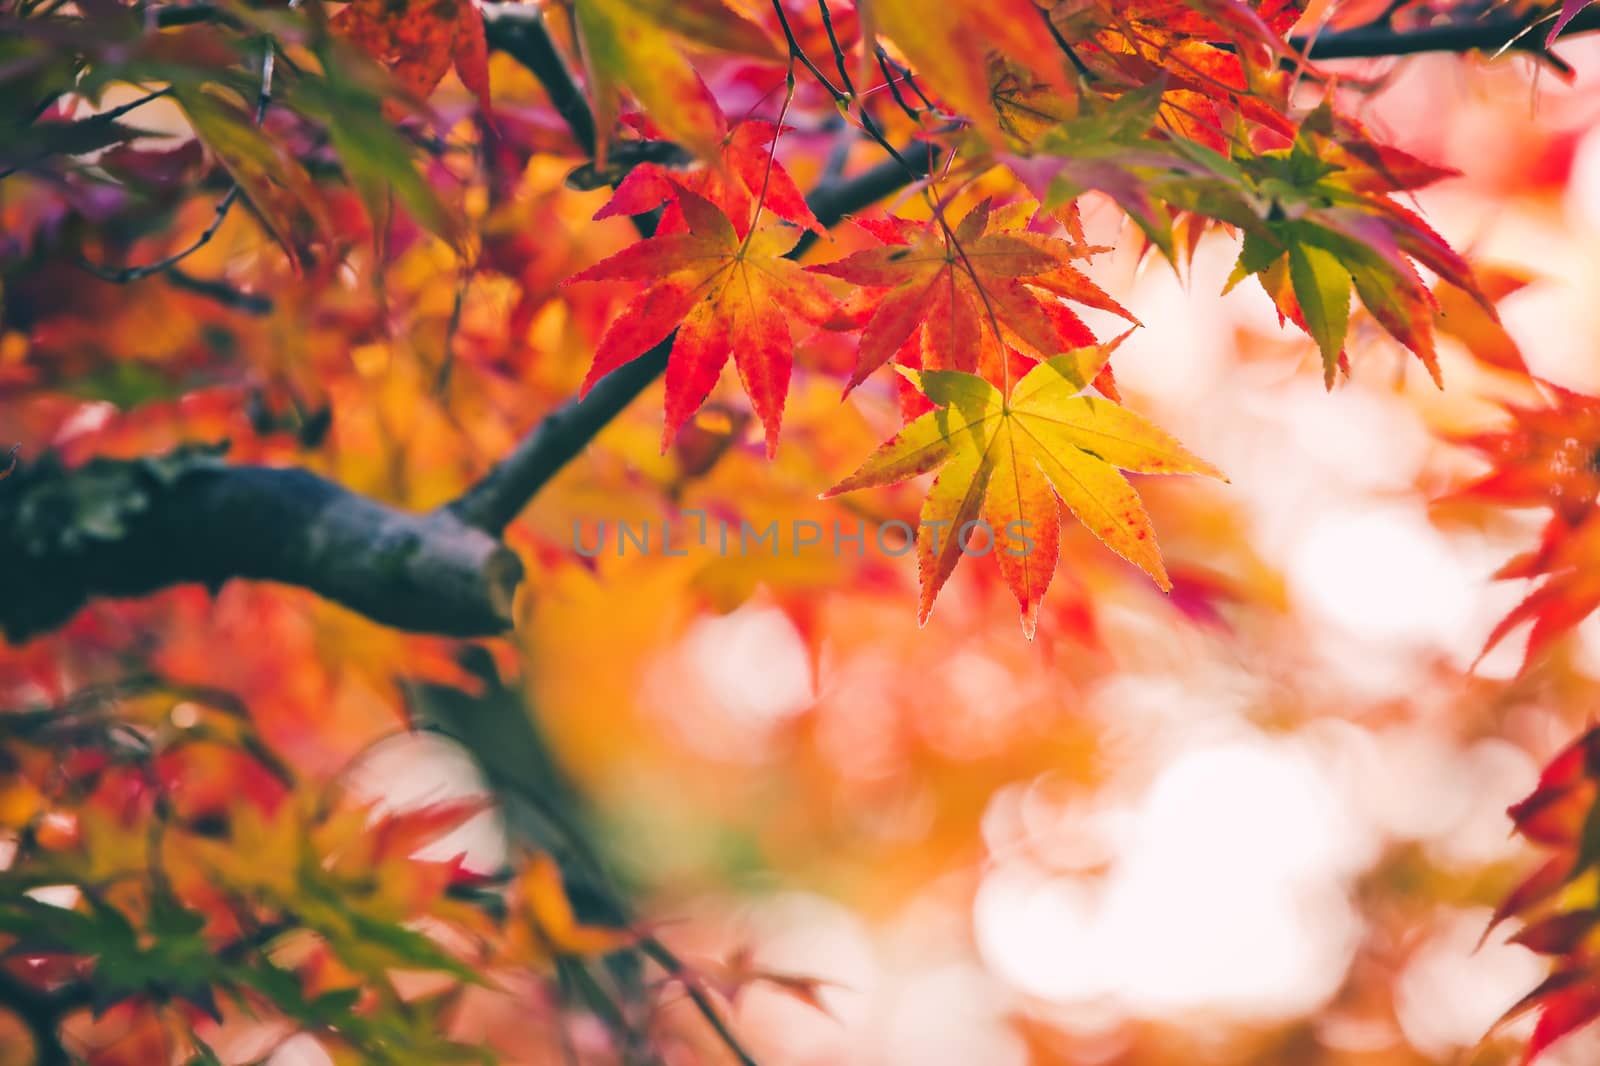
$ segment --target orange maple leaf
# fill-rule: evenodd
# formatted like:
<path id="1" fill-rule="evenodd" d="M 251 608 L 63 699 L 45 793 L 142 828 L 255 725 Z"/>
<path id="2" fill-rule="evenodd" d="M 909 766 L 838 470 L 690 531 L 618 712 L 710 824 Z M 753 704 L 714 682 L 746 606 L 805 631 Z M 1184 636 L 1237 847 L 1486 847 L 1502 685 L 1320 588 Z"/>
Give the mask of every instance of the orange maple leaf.
<path id="1" fill-rule="evenodd" d="M 539 853 L 531 858 L 514 886 L 508 916 L 507 943 L 511 955 L 527 959 L 543 959 L 552 956 L 576 956 L 605 954 L 632 944 L 637 937 L 629 930 L 587 925 L 580 922 L 567 892 L 559 866 L 549 854 Z"/>
<path id="2" fill-rule="evenodd" d="M 453 65 L 463 85 L 475 95 L 484 118 L 493 123 L 486 36 L 481 11 L 469 0 L 354 0 L 329 21 L 331 28 L 388 69 L 419 100 L 429 96 Z"/>
<path id="3" fill-rule="evenodd" d="M 885 243 L 809 269 L 875 290 L 856 301 L 855 312 L 866 320 L 847 392 L 897 355 L 912 338 L 921 339 L 917 355 L 901 362 L 930 369 L 981 372 L 998 381 L 1004 377 L 999 365 L 1006 353 L 994 341 L 1004 341 L 1032 362 L 1095 343 L 1092 333 L 1062 301 L 1062 297 L 1134 320 L 1132 315 L 1067 261 L 1090 250 L 1082 246 L 1008 225 L 1023 222 L 1030 205 L 1014 204 L 997 210 L 985 199 L 951 228 L 937 219 L 921 225 L 897 218 L 859 223 Z"/>

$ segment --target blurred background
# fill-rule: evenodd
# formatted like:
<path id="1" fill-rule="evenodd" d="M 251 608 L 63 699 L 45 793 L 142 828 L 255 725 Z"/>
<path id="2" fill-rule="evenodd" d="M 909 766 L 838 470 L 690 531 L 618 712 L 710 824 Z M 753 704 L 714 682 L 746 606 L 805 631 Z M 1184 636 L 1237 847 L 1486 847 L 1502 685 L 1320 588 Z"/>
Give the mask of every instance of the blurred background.
<path id="1" fill-rule="evenodd" d="M 982 565 L 960 568 L 922 631 L 913 620 L 910 558 L 862 570 L 823 551 L 802 560 L 596 557 L 593 572 L 568 570 L 535 598 L 526 632 L 529 701 L 556 757 L 593 805 L 612 854 L 647 891 L 663 936 L 689 954 L 720 958 L 747 948 L 762 969 L 819 978 L 820 1012 L 781 988 L 751 986 L 735 1014 L 761 1061 L 801 1064 L 1448 1064 L 1516 1062 L 1527 1027 L 1484 1041 L 1495 1019 L 1543 977 L 1544 964 L 1497 932 L 1480 945 L 1491 911 L 1533 859 L 1510 835 L 1505 807 L 1530 792 L 1542 762 L 1590 721 L 1600 665 L 1600 624 L 1593 619 L 1521 677 L 1522 633 L 1476 662 L 1491 627 L 1527 592 L 1521 581 L 1490 582 L 1494 569 L 1537 539 L 1539 515 L 1435 508 L 1434 499 L 1485 469 L 1450 438 L 1499 423 L 1498 401 L 1529 398 L 1516 381 L 1471 358 L 1443 320 L 1444 392 L 1370 322 L 1356 328 L 1350 379 L 1325 393 L 1312 348 L 1250 283 L 1218 299 L 1237 247 L 1222 236 L 1204 239 L 1186 276 L 1130 250 L 1097 257 L 1088 270 L 1143 322 L 1114 361 L 1125 399 L 1231 475 L 1231 484 L 1141 479 L 1177 587 L 1165 598 L 1084 534 L 1069 540 L 1033 645 L 1020 638 L 1011 599 Z M 1345 67 L 1382 85 L 1360 117 L 1392 142 L 1464 173 L 1417 198 L 1430 223 L 1479 265 L 1527 283 L 1500 304 L 1505 330 L 1536 374 L 1576 390 L 1600 391 L 1600 47 L 1578 39 L 1559 50 L 1579 71 L 1570 86 L 1520 60 L 1488 66 L 1445 56 Z M 893 399 L 863 388 L 849 403 L 861 447 L 839 451 L 810 429 L 839 420 L 831 381 L 799 391 L 777 465 L 739 448 L 682 491 L 682 507 L 835 521 L 835 507 L 794 508 L 893 428 Z M 571 492 L 535 517 L 555 536 L 567 522 L 642 518 L 596 496 L 593 468 L 564 479 Z M 1600 1036 L 1580 1033 L 1548 1056 L 1552 1066 L 1600 1060 Z M 1128 246 L 1114 209 L 1085 203 L 1090 238 Z M 914 514 L 916 486 L 880 507 L 891 517 Z M 634 432 L 651 437 L 654 409 L 644 403 Z"/>

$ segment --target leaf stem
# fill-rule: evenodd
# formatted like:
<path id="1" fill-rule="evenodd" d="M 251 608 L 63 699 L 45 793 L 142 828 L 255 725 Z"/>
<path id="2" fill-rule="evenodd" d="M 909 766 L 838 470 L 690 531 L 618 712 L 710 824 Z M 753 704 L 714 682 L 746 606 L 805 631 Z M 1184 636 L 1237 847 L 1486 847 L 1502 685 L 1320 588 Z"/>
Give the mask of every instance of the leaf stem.
<path id="1" fill-rule="evenodd" d="M 772 142 L 769 146 L 768 158 L 760 191 L 745 235 L 741 243 L 739 255 L 742 256 L 756 230 L 766 199 L 774 166 L 778 140 L 782 135 L 786 118 L 794 96 L 796 85 L 792 59 L 786 78 L 786 90 L 785 97 L 778 116 Z"/>

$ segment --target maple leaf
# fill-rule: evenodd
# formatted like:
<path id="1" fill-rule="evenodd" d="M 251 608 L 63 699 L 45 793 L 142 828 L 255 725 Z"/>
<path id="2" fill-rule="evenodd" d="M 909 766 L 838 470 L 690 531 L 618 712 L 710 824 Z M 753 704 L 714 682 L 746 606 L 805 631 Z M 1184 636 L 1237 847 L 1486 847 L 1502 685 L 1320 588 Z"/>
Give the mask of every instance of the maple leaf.
<path id="1" fill-rule="evenodd" d="M 1514 507 L 1547 506 L 1574 526 L 1583 522 L 1600 499 L 1600 399 L 1543 383 L 1551 402 L 1545 406 L 1505 405 L 1511 423 L 1506 427 L 1462 438 L 1459 442 L 1481 453 L 1492 465 L 1492 470 L 1455 492 L 1448 498 L 1473 500 Z"/>
<path id="2" fill-rule="evenodd" d="M 1580 968 L 1558 970 L 1510 1008 L 1494 1025 L 1497 1030 L 1536 1009 L 1539 1017 L 1523 1057 L 1521 1066 L 1530 1066 L 1560 1038 L 1600 1017 L 1600 988 L 1586 969 Z"/>
<path id="3" fill-rule="evenodd" d="M 1600 400 L 1544 383 L 1552 402 L 1546 407 L 1506 406 L 1513 423 L 1507 428 L 1466 437 L 1460 442 L 1485 455 L 1494 465 L 1488 473 L 1444 498 L 1449 501 L 1474 501 L 1514 507 L 1544 506 L 1552 511 L 1537 548 L 1512 558 L 1495 573 L 1496 579 L 1543 579 L 1537 586 L 1492 629 L 1479 659 L 1523 623 L 1533 623 L 1522 666 L 1525 670 L 1538 653 L 1600 606 L 1600 571 L 1594 564 L 1600 556 L 1600 521 L 1595 518 L 1595 504 L 1600 498 Z"/>
<path id="4" fill-rule="evenodd" d="M 1519 345 L 1500 322 L 1460 290 L 1441 282 L 1435 286 L 1434 293 L 1437 308 L 1434 325 L 1436 330 L 1459 341 L 1475 358 L 1487 364 L 1525 377 L 1529 372 Z M 1529 284 L 1534 279 L 1527 272 L 1504 266 L 1486 266 L 1480 263 L 1476 269 L 1477 280 L 1487 298 L 1497 303 Z"/>
<path id="5" fill-rule="evenodd" d="M 556 861 L 547 853 L 538 853 L 531 858 L 513 888 L 511 905 L 508 911 L 508 945 L 513 955 L 529 959 L 543 959 L 553 956 L 574 956 L 606 954 L 635 942 L 636 936 L 628 930 L 585 925 L 578 920 Z"/>
<path id="6" fill-rule="evenodd" d="M 463 85 L 476 96 L 482 115 L 492 123 L 493 115 L 489 79 L 488 52 L 482 15 L 473 0 L 354 0 L 330 20 L 329 27 L 388 69 L 419 100 L 427 98 L 453 65 Z"/>
<path id="7" fill-rule="evenodd" d="M 1226 125 L 1219 107 L 1283 134 L 1293 130 L 1283 112 L 1293 80 L 1277 63 L 1291 52 L 1283 36 L 1300 16 L 1300 5 L 1269 0 L 1247 3 L 1236 0 L 1200 4 L 1182 0 L 1147 0 L 1135 5 L 1113 0 L 1067 0 L 1051 7 L 1051 19 L 1065 39 L 1075 42 L 1075 53 L 1097 85 L 1127 90 L 1155 85 L 1162 97 L 1162 120 L 1177 132 L 1217 145 Z"/>
<path id="8" fill-rule="evenodd" d="M 471 873 L 463 869 L 461 853 L 443 861 L 418 858 L 415 854 L 491 806 L 487 797 L 475 796 L 447 800 L 408 810 L 392 812 L 376 817 L 377 804 L 356 804 L 330 815 L 309 833 L 329 877 L 346 883 L 348 897 L 361 899 L 367 916 L 395 922 L 424 912 L 450 919 L 463 928 L 472 928 L 480 913 L 443 897 L 451 885 L 471 880 Z"/>
<path id="9" fill-rule="evenodd" d="M 1388 197 L 1388 191 L 1419 187 L 1450 173 L 1400 153 L 1383 153 L 1355 124 L 1336 120 L 1327 98 L 1302 121 L 1291 148 L 1252 154 L 1241 152 L 1217 166 L 1237 169 L 1257 206 L 1254 217 L 1239 218 L 1246 230 L 1242 251 L 1226 287 L 1255 274 L 1283 317 L 1293 321 L 1318 343 L 1329 389 L 1344 358 L 1352 289 L 1372 317 L 1392 336 L 1417 355 L 1437 385 L 1443 385 L 1432 336 L 1437 302 L 1412 263 L 1415 259 L 1472 299 L 1491 320 L 1498 320 L 1492 303 L 1479 287 L 1467 262 L 1417 215 Z M 1192 144 L 1184 149 L 1191 156 L 1206 150 Z"/>
<path id="10" fill-rule="evenodd" d="M 821 236 L 825 233 L 797 186 L 769 147 L 778 135 L 790 129 L 764 120 L 745 120 L 735 125 L 722 140 L 716 166 L 703 164 L 689 169 L 671 169 L 656 162 L 643 162 L 629 170 L 606 205 L 594 216 L 596 220 L 612 217 L 642 215 L 666 203 L 667 207 L 655 233 L 681 232 L 687 225 L 676 202 L 677 189 L 686 188 L 717 205 L 730 218 L 741 238 L 748 230 L 758 207 Z"/>
<path id="11" fill-rule="evenodd" d="M 1594 560 L 1600 557 L 1600 522 L 1589 521 L 1571 529 L 1562 518 L 1556 517 L 1547 525 L 1540 549 L 1512 559 L 1493 575 L 1497 579 L 1543 578 L 1542 582 L 1498 622 L 1486 639 L 1479 660 L 1524 623 L 1532 623 L 1520 670 L 1526 670 L 1538 655 L 1600 607 L 1600 576 L 1595 573 Z"/>
<path id="12" fill-rule="evenodd" d="M 1547 49 L 1575 17 L 1593 2 L 1590 0 L 1563 0 L 1561 7 L 1544 43 Z"/>
<path id="13" fill-rule="evenodd" d="M 696 46 L 780 61 L 783 55 L 763 29 L 720 0 L 578 0 L 575 13 L 598 136 L 594 164 L 605 166 L 606 138 L 619 116 L 618 95 L 626 85 L 658 126 L 677 142 L 705 158 L 716 156 L 726 126 L 720 107 L 684 53 L 677 37 L 692 41 Z"/>
<path id="14" fill-rule="evenodd" d="M 1525 799 L 1511 806 L 1508 811 L 1516 832 L 1534 842 L 1552 847 L 1575 848 L 1580 847 L 1584 821 L 1600 794 L 1595 767 L 1600 765 L 1600 728 L 1591 728 L 1564 748 L 1546 764 L 1532 793 Z"/>
<path id="15" fill-rule="evenodd" d="M 1049 84 L 1069 92 L 1071 85 L 1066 58 L 1053 38 L 1045 15 L 1032 0 L 989 0 L 980 7 L 949 3 L 926 3 L 921 0 L 875 0 L 860 7 L 864 35 L 870 39 L 877 31 L 889 37 L 917 72 L 933 80 L 955 111 L 974 122 L 986 135 L 1001 143 L 1006 135 L 992 100 L 990 50 Z"/>
<path id="16" fill-rule="evenodd" d="M 993 226 L 994 222 L 1023 221 L 1029 205 L 1010 205 L 997 212 L 987 199 L 977 205 L 953 228 L 936 219 L 920 225 L 898 218 L 861 224 L 887 243 L 808 270 L 879 290 L 859 303 L 857 312 L 868 317 L 860 338 L 857 362 L 845 389 L 847 393 L 895 356 L 915 333 L 921 340 L 919 356 L 905 361 L 930 369 L 981 370 L 996 381 L 1002 379 L 1003 341 L 1036 361 L 1094 342 L 1088 328 L 1061 302 L 1063 297 L 1134 320 L 1129 313 L 1066 260 L 1089 250 L 1039 233 Z"/>
<path id="17" fill-rule="evenodd" d="M 1554 972 L 1513 1006 L 1495 1024 L 1496 1029 L 1534 1010 L 1540 1014 L 1522 1061 L 1527 1066 L 1563 1036 L 1600 1017 L 1600 982 L 1595 979 L 1594 963 L 1600 948 L 1600 838 L 1595 831 L 1600 793 L 1600 727 L 1592 727 L 1554 756 L 1542 772 L 1534 792 L 1508 810 L 1518 834 L 1555 852 L 1498 906 L 1483 937 L 1507 918 L 1520 915 L 1528 920 L 1511 941 L 1556 959 Z"/>
<path id="18" fill-rule="evenodd" d="M 567 283 L 607 280 L 652 280 L 605 329 L 581 391 L 585 393 L 607 374 L 671 335 L 673 340 L 667 369 L 663 452 L 709 394 L 731 353 L 755 412 L 764 425 L 769 456 L 775 453 L 793 360 L 790 316 L 818 322 L 832 311 L 832 303 L 821 282 L 785 257 L 799 237 L 798 230 L 758 226 L 741 237 L 726 213 L 705 198 L 678 185 L 675 198 L 689 231 L 651 236 L 569 278 Z"/>
<path id="19" fill-rule="evenodd" d="M 180 86 L 174 92 L 199 137 L 227 170 L 256 209 L 265 226 L 295 265 L 299 263 L 298 249 L 306 230 L 318 235 L 328 233 L 331 228 L 323 198 L 309 174 L 287 146 L 261 132 L 244 109 L 216 95 Z"/>
<path id="20" fill-rule="evenodd" d="M 993 553 L 1022 611 L 1023 629 L 1030 637 L 1059 553 L 1059 500 L 1106 545 L 1142 569 L 1164 590 L 1171 589 L 1151 526 L 1137 493 L 1118 470 L 1224 476 L 1158 428 L 1110 400 L 1081 394 L 1098 375 L 1114 344 L 1075 350 L 1039 363 L 1005 395 L 982 377 L 957 371 L 907 372 L 937 407 L 907 425 L 850 476 L 824 493 L 824 498 L 940 470 L 922 510 L 916 542 L 921 590 L 919 621 L 926 622 L 938 592 L 964 553 Z M 979 530 L 989 539 L 987 547 L 969 548 L 968 537 Z"/>
<path id="21" fill-rule="evenodd" d="M 371 827 L 375 854 L 383 857 L 405 859 L 413 857 L 415 852 L 458 828 L 474 817 L 492 807 L 489 797 L 482 795 L 469 795 L 387 814 Z"/>
<path id="22" fill-rule="evenodd" d="M 267 812 L 249 803 L 237 804 L 229 821 L 229 840 L 196 839 L 191 845 L 194 856 L 219 881 L 237 890 L 247 891 L 274 902 L 293 899 L 299 887 L 299 876 L 311 849 L 305 833 L 308 820 L 305 813 L 312 803 L 307 790 Z"/>
<path id="23" fill-rule="evenodd" d="M 1088 95 L 1074 105 L 1074 116 L 1045 130 L 1022 153 L 1003 156 L 1007 165 L 1051 210 L 1092 190 L 1106 194 L 1141 229 L 1148 241 L 1173 263 L 1177 262 L 1173 231 L 1176 211 L 1185 209 L 1199 218 L 1212 218 L 1248 229 L 1258 223 L 1255 204 L 1247 198 L 1248 178 L 1221 153 L 1163 132 L 1164 85 L 1161 81 L 1122 93 L 1114 101 Z M 1201 230 L 1192 226 L 1191 237 L 1197 240 Z"/>

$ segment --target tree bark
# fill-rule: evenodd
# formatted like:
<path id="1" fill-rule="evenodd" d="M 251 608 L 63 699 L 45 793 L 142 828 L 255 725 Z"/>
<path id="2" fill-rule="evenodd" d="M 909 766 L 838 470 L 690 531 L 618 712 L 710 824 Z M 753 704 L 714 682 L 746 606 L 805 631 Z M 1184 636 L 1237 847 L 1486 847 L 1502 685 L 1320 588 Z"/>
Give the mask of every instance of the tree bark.
<path id="1" fill-rule="evenodd" d="M 98 459 L 69 472 L 50 459 L 24 466 L 0 484 L 0 628 L 13 643 L 60 625 L 92 597 L 143 595 L 171 585 L 196 582 L 215 588 L 230 578 L 271 580 L 303 587 L 380 622 L 404 629 L 467 637 L 503 633 L 512 623 L 512 600 L 523 573 L 519 559 L 497 538 L 443 510 L 420 514 L 386 506 L 304 470 L 227 465 L 213 455 L 193 451 L 130 461 Z"/>

